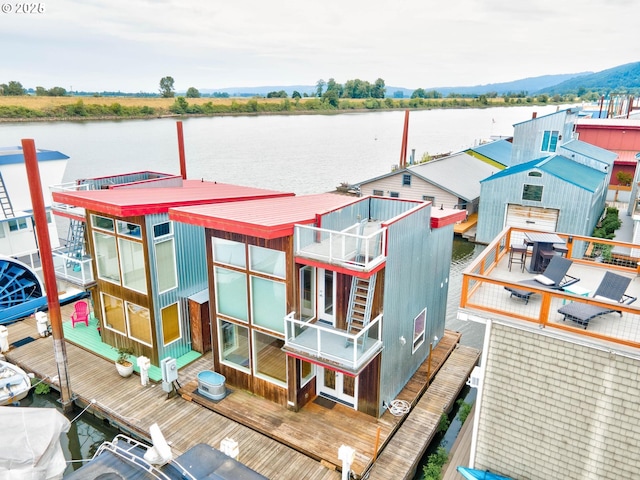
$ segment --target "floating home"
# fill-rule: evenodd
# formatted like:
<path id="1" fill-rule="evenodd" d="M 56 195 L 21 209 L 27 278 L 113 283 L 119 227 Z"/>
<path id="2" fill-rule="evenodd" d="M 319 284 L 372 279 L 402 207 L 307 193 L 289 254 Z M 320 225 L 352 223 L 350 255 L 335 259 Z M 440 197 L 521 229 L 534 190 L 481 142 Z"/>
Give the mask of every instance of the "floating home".
<path id="1" fill-rule="evenodd" d="M 35 267 L 38 262 L 38 247 L 34 228 L 33 211 L 23 151 L 21 146 L 0 148 L 0 254 L 22 259 L 30 266 Z M 41 178 L 51 183 L 61 183 L 69 156 L 57 151 L 37 149 L 36 152 Z M 52 198 L 47 184 L 42 184 L 42 190 L 46 211 L 50 239 L 53 247 L 60 247 L 59 235 L 51 212 Z"/>
<path id="2" fill-rule="evenodd" d="M 514 126 L 511 166 L 482 180 L 476 238 L 479 243 L 488 243 L 504 228 L 509 226 L 530 228 L 550 232 L 558 231 L 583 235 L 590 235 L 604 210 L 611 171 L 616 154 L 574 138 L 574 125 L 579 109 L 568 109 L 541 117 L 535 117 Z"/>
<path id="3" fill-rule="evenodd" d="M 171 208 L 168 215 L 173 224 L 204 229 L 202 259 L 178 264 L 187 271 L 206 264 L 212 334 L 212 370 L 222 375 L 231 389 L 244 389 L 295 411 L 321 395 L 378 418 L 443 337 L 454 224 L 465 216 L 460 210 L 433 208 L 432 203 L 371 196 L 357 198 L 333 193 Z"/>
<path id="4" fill-rule="evenodd" d="M 177 358 L 194 351 L 203 354 L 210 342 L 206 302 L 199 301 L 208 288 L 207 269 L 203 260 L 204 236 L 202 227 L 172 222 L 167 213 L 170 207 L 227 202 L 241 203 L 245 201 L 293 195 L 276 191 L 196 180 L 185 180 L 181 176 L 145 171 L 113 176 L 87 179 L 53 188 L 54 212 L 70 221 L 70 235 L 66 245 L 53 251 L 56 278 L 87 289 L 91 294 L 93 315 L 97 318 L 102 342 L 117 348 L 130 346 L 136 356 L 145 356 L 157 367 L 165 357 Z"/>
<path id="5" fill-rule="evenodd" d="M 545 480 L 550 479 L 611 480 L 636 478 L 640 467 L 638 447 L 640 385 L 637 380 L 640 369 L 640 308 L 636 299 L 640 297 L 640 283 L 638 279 L 638 245 L 620 241 L 558 233 L 567 247 L 566 260 L 571 262 L 567 273 L 579 282 L 563 289 L 550 290 L 540 283 L 538 287 L 532 286 L 530 268 L 531 257 L 527 257 L 525 269 L 509 268 L 511 238 L 538 232 L 509 226 L 493 239 L 463 274 L 462 292 L 458 319 L 485 324 L 485 338 L 481 362 L 472 375 L 469 383 L 477 388 L 469 466 L 515 479 Z M 625 252 L 609 262 L 596 262 L 576 244 L 594 247 L 604 244 L 617 251 Z M 514 289 L 523 289 L 522 280 L 528 281 L 526 290 L 533 292 L 528 300 L 509 294 Z"/>

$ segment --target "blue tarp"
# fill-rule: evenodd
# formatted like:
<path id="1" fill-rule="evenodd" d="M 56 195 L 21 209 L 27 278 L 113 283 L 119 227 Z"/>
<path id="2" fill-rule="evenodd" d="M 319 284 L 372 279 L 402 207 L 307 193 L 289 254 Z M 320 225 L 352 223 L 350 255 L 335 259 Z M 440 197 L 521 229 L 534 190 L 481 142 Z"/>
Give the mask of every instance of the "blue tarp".
<path id="1" fill-rule="evenodd" d="M 466 467 L 458 466 L 457 470 L 465 479 L 470 480 L 515 480 L 511 478 L 486 471 L 468 468 Z"/>

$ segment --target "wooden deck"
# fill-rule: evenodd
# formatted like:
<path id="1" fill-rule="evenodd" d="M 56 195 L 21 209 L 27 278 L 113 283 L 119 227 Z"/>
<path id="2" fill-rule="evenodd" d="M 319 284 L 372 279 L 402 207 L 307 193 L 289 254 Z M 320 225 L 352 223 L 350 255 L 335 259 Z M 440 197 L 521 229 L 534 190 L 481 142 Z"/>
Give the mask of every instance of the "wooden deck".
<path id="1" fill-rule="evenodd" d="M 460 333 L 447 331 L 432 355 L 431 365 L 426 361 L 398 397 L 417 407 L 408 415 L 397 417 L 388 412 L 377 419 L 340 405 L 311 403 L 299 412 L 292 412 L 276 404 L 246 392 L 229 387 L 232 392 L 221 401 L 213 402 L 197 394 L 197 373 L 212 368 L 210 355 L 204 355 L 179 371 L 180 394 L 169 397 L 159 384 L 141 385 L 139 376 L 135 375 L 126 379 L 119 377 L 112 362 L 67 342 L 66 347 L 70 383 L 77 406 L 83 407 L 96 400 L 90 411 L 99 417 L 108 419 L 122 430 L 148 442 L 149 426 L 157 422 L 176 453 L 182 453 L 201 441 L 217 448 L 224 438 L 232 438 L 239 443 L 239 461 L 271 479 L 340 479 L 338 449 L 344 443 L 357 451 L 352 470 L 356 478 L 385 465 L 386 459 L 399 455 L 411 458 L 410 464 L 388 463 L 394 474 L 383 478 L 408 478 L 410 467 L 414 469 L 435 431 L 441 412 L 450 408 L 479 357 L 477 350 L 459 346 Z M 39 338 L 33 317 L 9 326 L 9 343 L 30 337 L 34 340 L 11 348 L 6 354 L 8 359 L 40 378 L 53 379 L 57 374 L 51 337 Z M 427 378 L 434 379 L 426 396 L 422 396 L 427 387 Z M 409 436 L 410 440 L 404 440 L 398 435 Z"/>
<path id="2" fill-rule="evenodd" d="M 462 235 L 472 228 L 477 225 L 477 221 L 478 213 L 471 213 L 465 221 L 458 223 L 454 225 L 454 233 L 458 235 Z"/>

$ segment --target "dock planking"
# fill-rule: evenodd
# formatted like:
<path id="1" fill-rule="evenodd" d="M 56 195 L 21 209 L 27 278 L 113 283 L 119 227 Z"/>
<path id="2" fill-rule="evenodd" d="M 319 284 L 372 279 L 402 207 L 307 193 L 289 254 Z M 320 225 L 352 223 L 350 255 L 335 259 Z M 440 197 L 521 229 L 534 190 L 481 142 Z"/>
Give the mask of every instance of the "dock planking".
<path id="1" fill-rule="evenodd" d="M 240 451 L 239 461 L 271 479 L 305 478 L 322 480 L 340 478 L 341 463 L 338 458 L 338 447 L 348 445 L 357 451 L 352 471 L 355 478 L 359 478 L 384 460 L 388 445 L 396 450 L 400 444 L 405 455 L 420 458 L 421 454 L 416 438 L 428 440 L 435 435 L 441 412 L 451 407 L 467 377 L 455 377 L 455 385 L 441 387 L 440 374 L 449 371 L 453 354 L 459 350 L 460 333 L 447 331 L 432 353 L 431 363 L 425 362 L 397 397 L 414 405 L 415 416 L 395 417 L 387 412 L 377 419 L 339 404 L 329 408 L 311 402 L 298 412 L 292 412 L 277 404 L 229 386 L 231 393 L 221 401 L 213 402 L 197 394 L 197 373 L 211 368 L 211 357 L 205 355 L 180 370 L 180 395 L 168 396 L 156 382 L 143 388 L 137 375 L 124 379 L 119 376 L 111 362 L 66 341 L 69 379 L 78 406 L 83 407 L 96 400 L 89 410 L 97 416 L 107 419 L 125 432 L 147 441 L 149 426 L 157 422 L 177 455 L 200 442 L 217 447 L 224 438 L 232 438 L 239 443 Z M 7 352 L 7 358 L 40 378 L 57 376 L 52 337 L 39 338 Z M 29 318 L 10 326 L 10 341 L 37 335 L 35 319 Z M 434 379 L 429 388 L 429 395 L 437 405 L 423 411 L 420 400 L 428 385 L 427 378 Z M 466 368 L 469 372 L 478 360 L 468 357 Z M 411 433 L 408 439 L 397 436 L 406 426 Z M 401 478 L 403 470 L 395 470 L 390 478 Z"/>

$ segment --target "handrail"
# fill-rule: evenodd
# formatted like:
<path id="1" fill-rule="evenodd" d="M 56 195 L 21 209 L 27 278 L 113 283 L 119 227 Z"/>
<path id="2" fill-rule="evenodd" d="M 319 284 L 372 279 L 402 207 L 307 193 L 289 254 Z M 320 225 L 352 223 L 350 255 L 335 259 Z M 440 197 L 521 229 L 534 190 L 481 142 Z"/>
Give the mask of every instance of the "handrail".
<path id="1" fill-rule="evenodd" d="M 142 457 L 134 452 L 133 449 L 137 448 L 141 450 L 148 451 L 150 447 L 122 434 L 118 434 L 111 442 L 105 442 L 100 445 L 93 458 L 98 457 L 103 451 L 108 451 L 122 459 L 136 466 L 141 468 L 149 473 L 155 478 L 165 480 L 172 480 L 170 477 Z M 197 480 L 193 475 L 175 460 L 171 460 L 167 463 L 179 470 L 183 478 L 189 480 Z M 118 443 L 122 441 L 128 444 L 128 448 L 123 448 Z"/>

